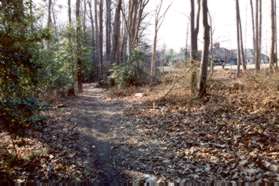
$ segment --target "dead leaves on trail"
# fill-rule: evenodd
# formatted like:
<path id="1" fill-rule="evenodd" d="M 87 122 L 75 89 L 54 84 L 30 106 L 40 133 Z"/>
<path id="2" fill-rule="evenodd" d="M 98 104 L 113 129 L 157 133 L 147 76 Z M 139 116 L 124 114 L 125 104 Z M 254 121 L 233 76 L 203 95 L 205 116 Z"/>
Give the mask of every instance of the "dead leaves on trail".
<path id="1" fill-rule="evenodd" d="M 152 101 L 138 106 L 133 109 L 127 110 L 126 114 L 130 117 L 134 117 L 134 121 L 126 124 L 122 131 L 122 141 L 127 138 L 131 141 L 138 141 L 127 147 L 118 147 L 126 152 L 126 161 L 123 160 L 123 166 L 132 170 L 134 169 L 170 179 L 182 178 L 200 180 L 232 180 L 255 181 L 260 180 L 279 181 L 279 95 L 276 91 L 243 86 L 238 86 L 239 88 L 232 84 L 222 84 L 218 83 L 212 85 L 210 88 L 209 96 L 203 100 L 191 100 L 186 98 L 184 102 L 172 103 L 165 100 L 156 103 L 157 107 L 152 106 Z"/>

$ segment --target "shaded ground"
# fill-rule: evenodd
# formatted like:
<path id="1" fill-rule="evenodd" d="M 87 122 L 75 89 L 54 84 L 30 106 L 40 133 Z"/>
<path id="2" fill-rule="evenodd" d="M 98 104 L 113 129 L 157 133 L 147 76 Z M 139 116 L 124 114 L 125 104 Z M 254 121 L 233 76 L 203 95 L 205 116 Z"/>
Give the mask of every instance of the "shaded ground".
<path id="1" fill-rule="evenodd" d="M 113 160 L 113 154 L 114 140 L 113 142 L 115 128 L 120 127 L 124 109 L 129 106 L 120 102 L 108 101 L 104 100 L 104 90 L 95 88 L 93 84 L 85 86 L 85 92 L 80 96 L 71 100 L 65 101 L 67 106 L 65 110 L 71 112 L 71 116 L 70 121 L 77 125 L 76 130 L 80 133 L 80 138 L 77 144 L 85 150 L 86 156 L 82 161 L 86 161 L 88 170 L 95 169 L 96 177 L 95 182 L 101 184 L 105 184 L 118 185 L 121 181 L 122 177 L 121 172 L 116 166 L 115 158 Z"/>
<path id="2" fill-rule="evenodd" d="M 78 124 L 78 130 L 82 135 L 80 145 L 89 149 L 88 160 L 89 164 L 93 164 L 97 170 L 98 180 L 102 183 L 107 182 L 115 184 L 125 175 L 135 178 L 139 177 L 147 179 L 148 175 L 153 175 L 162 180 L 177 180 L 182 179 L 200 181 L 222 180 L 231 181 L 279 181 L 279 117 L 277 100 L 279 100 L 278 93 L 271 90 L 247 87 L 237 84 L 226 85 L 217 81 L 210 85 L 210 95 L 203 100 L 193 100 L 185 94 L 179 101 L 179 96 L 174 97 L 170 96 L 165 100 L 157 101 L 140 98 L 131 97 L 126 99 L 110 100 L 105 99 L 103 90 L 89 86 L 81 97 L 69 101 L 73 113 L 71 120 Z"/>
<path id="3" fill-rule="evenodd" d="M 136 180 L 152 180 L 155 175 L 157 180 L 170 180 L 211 181 L 215 180 L 236 181 L 279 181 L 279 93 L 262 85 L 267 85 L 257 80 L 255 84 L 245 82 L 250 86 L 245 86 L 239 83 L 224 84 L 218 81 L 211 82 L 209 86 L 209 96 L 202 100 L 191 99 L 187 91 L 175 90 L 163 99 L 155 99 L 162 90 L 147 90 L 144 97 L 133 96 L 117 99 L 109 99 L 104 90 L 96 88 L 93 84 L 86 85 L 84 93 L 78 97 L 65 100 L 62 105 L 58 105 L 47 113 L 51 118 L 48 124 L 37 133 L 33 134 L 34 138 L 48 148 L 48 152 L 38 158 L 43 158 L 45 166 L 39 169 L 46 179 L 59 178 L 66 180 L 86 181 L 100 185 L 118 185 L 125 182 L 129 179 Z"/>

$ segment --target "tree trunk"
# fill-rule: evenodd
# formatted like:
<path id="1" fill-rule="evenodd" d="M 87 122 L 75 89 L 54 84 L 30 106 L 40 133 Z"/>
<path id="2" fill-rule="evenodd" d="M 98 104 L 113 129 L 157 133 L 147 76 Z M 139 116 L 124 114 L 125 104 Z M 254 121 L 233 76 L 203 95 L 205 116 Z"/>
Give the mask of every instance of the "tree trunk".
<path id="1" fill-rule="evenodd" d="M 82 27 L 81 23 L 80 8 L 80 0 L 76 0 L 76 35 L 76 70 L 76 76 L 78 91 L 80 94 L 83 90 L 82 83 L 82 66 L 81 55 L 82 51 L 81 46 L 81 36 L 82 32 L 81 31 Z"/>
<path id="2" fill-rule="evenodd" d="M 237 58 L 238 56 L 237 63 L 237 77 L 241 76 L 240 75 L 240 66 L 242 65 L 244 70 L 246 70 L 246 63 L 244 50 L 243 41 L 242 27 L 240 14 L 239 1 L 240 0 L 235 0 L 236 4 L 236 17 L 237 35 L 237 49 L 238 53 Z"/>
<path id="3" fill-rule="evenodd" d="M 151 68 L 151 84 L 153 83 L 156 77 L 156 70 L 157 54 L 157 39 L 158 35 L 157 24 L 158 24 L 156 21 L 155 28 L 153 43 L 152 55 Z"/>
<path id="4" fill-rule="evenodd" d="M 112 4 L 111 0 L 106 0 L 106 60 L 111 63 L 111 29 L 112 31 L 111 24 L 111 4 Z"/>
<path id="5" fill-rule="evenodd" d="M 99 45 L 98 45 L 100 53 L 99 55 L 100 73 L 100 77 L 102 81 L 103 78 L 103 39 L 104 41 L 103 36 L 103 0 L 100 0 L 99 3 Z"/>
<path id="6" fill-rule="evenodd" d="M 52 0 L 49 0 L 48 3 L 48 14 L 47 25 L 48 29 L 50 29 L 52 25 L 51 11 L 52 7 Z"/>
<path id="7" fill-rule="evenodd" d="M 255 30 L 256 32 L 255 25 L 255 16 L 254 11 L 255 13 L 254 8 L 253 0 L 250 0 L 251 14 L 252 27 L 253 37 L 253 45 L 254 51 L 253 53 L 255 57 L 256 43 L 256 34 Z"/>
<path id="8" fill-rule="evenodd" d="M 255 57 L 256 55 L 256 61 L 255 63 L 256 67 L 256 71 L 258 72 L 260 71 L 261 63 L 261 54 L 262 32 L 262 0 L 256 0 L 256 11 L 255 20 L 256 34 L 255 39 L 256 37 L 256 51 Z"/>
<path id="9" fill-rule="evenodd" d="M 76 76 L 75 63 L 73 54 L 74 52 L 73 41 L 73 37 L 72 33 L 73 29 L 72 20 L 72 13 L 71 4 L 71 0 L 68 0 L 68 26 L 69 24 L 68 33 L 68 43 L 70 54 L 69 53 L 70 57 L 71 71 L 71 72 L 73 76 L 74 84 L 72 85 L 72 89 L 74 93 L 75 96 L 77 93 L 78 88 L 78 84 L 76 80 Z"/>
<path id="10" fill-rule="evenodd" d="M 52 18 L 51 14 L 52 10 L 51 12 L 52 4 L 52 0 L 49 0 L 48 3 L 48 14 L 47 25 L 47 29 L 50 31 L 52 28 Z M 50 41 L 48 38 L 47 43 L 47 50 L 49 50 L 50 46 Z"/>
<path id="11" fill-rule="evenodd" d="M 206 95 L 207 78 L 208 70 L 209 51 L 210 43 L 210 27 L 208 21 L 208 5 L 207 0 L 202 0 L 202 7 L 203 17 L 204 35 L 204 42 L 202 58 L 200 70 L 199 87 L 198 97 L 200 97 L 200 98 Z"/>
<path id="12" fill-rule="evenodd" d="M 276 34 L 277 36 L 276 23 L 276 11 L 275 0 L 271 0 L 271 41 L 270 58 L 270 71 L 271 73 L 274 72 L 275 68 L 275 64 L 277 63 L 277 50 L 276 46 L 277 41 Z"/>
<path id="13" fill-rule="evenodd" d="M 113 28 L 113 45 L 112 50 L 112 63 L 114 63 L 119 64 L 120 62 L 120 32 L 121 20 L 120 18 L 121 14 L 122 0 L 118 0 L 117 3 L 116 9 L 115 10 L 115 14 Z"/>
<path id="14" fill-rule="evenodd" d="M 195 0 L 191 0 L 191 12 L 190 16 L 191 22 L 191 59 L 193 60 L 197 60 L 199 59 L 198 52 L 198 39 L 199 27 L 200 21 L 199 23 L 200 17 L 200 11 L 201 7 L 200 2 L 202 0 L 198 0 L 198 7 L 197 14 L 196 16 L 195 9 Z"/>
<path id="15" fill-rule="evenodd" d="M 87 5 L 86 0 L 83 0 L 83 15 L 82 26 L 83 38 L 83 42 L 84 44 L 87 40 L 87 36 L 86 25 L 87 11 Z"/>
<path id="16" fill-rule="evenodd" d="M 92 54 L 92 58 L 91 56 L 92 62 L 92 80 L 95 80 L 95 78 L 97 79 L 96 74 L 97 76 L 97 71 L 96 69 L 97 65 L 95 65 L 96 61 L 96 48 L 95 33 L 96 33 L 95 31 L 94 20 L 92 4 L 92 0 L 88 0 L 89 11 L 89 15 L 91 26 L 91 40 Z"/>
<path id="17" fill-rule="evenodd" d="M 95 21 L 95 39 L 96 53 L 95 58 L 96 56 L 96 62 L 95 60 L 96 66 L 96 72 L 97 80 L 99 80 L 100 74 L 100 62 L 99 58 L 100 60 L 100 56 L 99 39 L 99 27 L 98 10 L 98 0 L 95 0 L 94 3 L 95 15 L 94 13 Z"/>

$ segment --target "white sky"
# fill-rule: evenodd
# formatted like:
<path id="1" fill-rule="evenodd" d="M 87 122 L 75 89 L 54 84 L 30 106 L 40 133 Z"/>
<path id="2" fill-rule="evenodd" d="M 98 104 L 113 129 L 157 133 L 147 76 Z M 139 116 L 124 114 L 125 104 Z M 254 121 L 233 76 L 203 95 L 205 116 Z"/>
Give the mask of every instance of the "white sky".
<path id="1" fill-rule="evenodd" d="M 165 45 L 169 48 L 173 48 L 178 52 L 180 48 L 184 48 L 186 44 L 186 37 L 188 22 L 189 24 L 188 18 L 190 14 L 189 5 L 190 7 L 190 0 L 165 0 L 165 6 L 174 1 L 168 13 L 161 29 L 159 33 L 159 47 Z M 214 38 L 214 42 L 220 42 L 222 47 L 231 48 L 236 48 L 236 37 L 235 14 L 235 0 L 208 0 L 209 8 L 213 20 Z M 250 7 L 249 0 L 240 0 L 240 4 L 242 20 L 244 43 L 247 48 L 252 48 L 252 32 Z M 266 52 L 268 51 L 268 41 L 270 37 L 268 32 L 270 27 L 269 8 L 269 1 L 263 0 L 263 51 Z M 152 44 L 153 32 L 153 23 L 154 19 L 152 17 L 156 5 L 161 0 L 150 0 L 150 3 L 148 7 L 148 11 L 150 14 L 147 20 L 150 24 L 146 35 L 149 40 L 150 44 Z M 66 10 L 60 9 L 60 12 L 58 18 L 60 22 L 66 21 L 66 17 L 67 13 Z M 56 0 L 57 4 L 66 7 L 67 5 L 67 0 Z M 200 46 L 201 48 L 203 30 L 201 26 L 200 33 Z M 34 0 L 37 1 L 43 1 L 41 0 Z M 74 5 L 74 0 L 72 0 Z"/>
<path id="2" fill-rule="evenodd" d="M 235 0 L 208 0 L 209 9 L 213 20 L 214 37 L 213 35 L 214 42 L 220 42 L 222 47 L 231 48 L 236 48 L 237 44 L 236 43 L 235 8 Z M 174 3 L 169 12 L 160 33 L 160 44 L 166 43 L 169 48 L 173 48 L 178 50 L 182 47 L 185 47 L 187 28 L 188 27 L 187 23 L 190 12 L 189 5 L 190 7 L 190 0 L 174 0 Z M 251 23 L 250 0 L 240 0 L 240 5 L 242 20 L 244 42 L 246 47 L 251 48 L 252 46 L 252 28 Z M 269 1 L 263 0 L 263 51 L 266 52 L 268 48 L 267 44 L 270 37 L 268 32 L 270 27 L 269 8 Z M 200 33 L 200 48 L 201 46 L 203 30 L 201 26 Z M 164 1 L 168 2 L 171 0 L 166 0 Z M 160 1 L 158 0 L 152 0 L 155 1 Z"/>

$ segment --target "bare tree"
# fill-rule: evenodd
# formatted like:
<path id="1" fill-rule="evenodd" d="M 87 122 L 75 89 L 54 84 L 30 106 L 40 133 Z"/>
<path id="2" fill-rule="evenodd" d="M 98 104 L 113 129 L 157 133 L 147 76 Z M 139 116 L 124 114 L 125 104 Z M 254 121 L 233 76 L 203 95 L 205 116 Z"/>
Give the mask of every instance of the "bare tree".
<path id="1" fill-rule="evenodd" d="M 74 85 L 72 87 L 73 94 L 75 95 L 78 93 L 76 92 L 78 88 L 76 78 L 76 74 L 75 63 L 73 54 L 74 52 L 73 41 L 73 37 L 72 30 L 73 32 L 72 17 L 72 9 L 71 0 L 68 0 L 68 44 L 70 52 L 70 62 L 72 67 L 71 69 L 74 79 Z"/>
<path id="2" fill-rule="evenodd" d="M 95 15 L 94 13 L 95 21 L 95 38 L 96 54 L 96 63 L 95 61 L 96 65 L 96 76 L 99 81 L 100 71 L 100 62 L 99 58 L 100 60 L 100 56 L 101 54 L 100 53 L 99 42 L 100 44 L 99 39 L 99 21 L 98 16 L 99 18 L 98 11 L 98 0 L 94 0 L 94 11 Z"/>
<path id="3" fill-rule="evenodd" d="M 122 14 L 126 29 L 124 33 L 124 35 L 123 39 L 127 39 L 127 41 L 123 41 L 122 43 L 127 43 L 127 53 L 128 57 L 134 49 L 138 47 L 140 39 L 140 34 L 141 26 L 143 21 L 146 16 L 144 13 L 144 11 L 150 0 L 129 0 L 128 2 L 128 6 L 127 15 L 125 10 L 124 9 L 125 7 L 121 9 Z"/>
<path id="4" fill-rule="evenodd" d="M 112 27 L 111 22 L 112 14 L 111 16 L 112 10 L 112 1 L 110 0 L 106 0 L 106 60 L 110 62 L 111 64 L 111 35 Z"/>
<path id="5" fill-rule="evenodd" d="M 119 64 L 120 62 L 120 35 L 121 29 L 120 31 L 121 23 L 121 14 L 122 0 L 118 0 L 116 6 L 114 18 L 113 29 L 112 47 L 112 63 L 116 63 Z"/>
<path id="6" fill-rule="evenodd" d="M 243 41 L 242 26 L 240 14 L 239 0 L 235 0 L 236 4 L 236 16 L 237 34 L 237 59 L 237 77 L 241 76 L 240 75 L 240 66 L 242 65 L 244 70 L 246 70 L 246 63 L 244 50 Z"/>
<path id="7" fill-rule="evenodd" d="M 93 68 L 92 73 L 92 79 L 93 79 L 96 77 L 93 75 L 97 75 L 97 71 L 99 71 L 95 68 L 97 67 L 96 62 L 96 39 L 95 35 L 96 33 L 95 29 L 94 20 L 93 11 L 92 0 L 88 0 L 89 13 L 89 17 L 91 26 L 91 40 L 92 56 L 92 64 Z"/>
<path id="8" fill-rule="evenodd" d="M 277 62 L 277 38 L 276 17 L 276 0 L 271 0 L 271 41 L 270 58 L 270 72 L 273 72 L 275 69 L 275 65 Z"/>
<path id="9" fill-rule="evenodd" d="M 103 79 L 103 39 L 104 41 L 103 34 L 103 0 L 100 0 L 99 3 L 99 42 L 98 46 L 99 50 L 99 66 L 100 78 Z"/>
<path id="10" fill-rule="evenodd" d="M 52 28 L 52 13 L 51 15 L 52 11 L 52 0 L 48 0 L 48 12 L 47 25 L 47 29 L 51 30 Z M 47 43 L 47 49 L 51 48 L 50 47 L 50 40 L 48 40 Z"/>
<path id="11" fill-rule="evenodd" d="M 80 8 L 81 4 L 80 0 L 76 0 L 76 74 L 77 88 L 79 93 L 81 93 L 83 91 L 82 82 L 82 66 L 81 55 L 82 51 L 81 46 L 81 36 L 82 30 L 81 32 L 82 27 L 81 22 Z"/>
<path id="12" fill-rule="evenodd" d="M 160 0 L 160 2 L 155 11 L 155 17 L 154 34 L 152 52 L 151 70 L 151 83 L 153 82 L 155 77 L 156 77 L 156 72 L 157 54 L 157 47 L 158 33 L 162 25 L 166 15 L 172 4 L 171 2 L 164 11 L 162 9 L 163 7 L 164 0 Z M 163 11 L 163 13 L 161 12 Z"/>
<path id="13" fill-rule="evenodd" d="M 200 14 L 201 6 L 200 4 L 201 0 L 197 0 L 191 0 L 191 11 L 190 15 L 191 23 L 191 59 L 194 60 L 198 60 L 198 36 L 200 24 Z M 195 9 L 196 3 L 196 1 L 197 1 L 198 6 L 197 13 L 196 12 L 196 7 Z"/>
<path id="14" fill-rule="evenodd" d="M 210 27 L 208 21 L 208 5 L 207 0 L 202 0 L 202 7 L 203 17 L 204 35 L 204 42 L 202 58 L 200 70 L 199 86 L 197 87 L 199 88 L 198 97 L 202 97 L 206 95 L 207 78 L 208 70 L 209 53 L 210 41 Z"/>
<path id="15" fill-rule="evenodd" d="M 255 13 L 253 0 L 250 0 L 251 15 L 252 21 L 252 27 L 253 37 L 253 41 L 254 53 L 256 50 L 256 36 L 255 21 Z"/>
<path id="16" fill-rule="evenodd" d="M 196 95 L 198 83 L 198 79 L 197 66 L 195 62 L 197 62 L 199 59 L 198 44 L 198 37 L 200 25 L 200 20 L 201 4 L 201 0 L 191 0 L 190 3 L 191 8 L 190 17 L 190 24 L 191 30 L 190 28 L 191 34 L 191 53 L 190 51 L 192 69 L 191 80 L 191 89 L 192 95 Z M 196 4 L 198 5 L 197 12 L 196 11 Z"/>
<path id="17" fill-rule="evenodd" d="M 86 31 L 87 27 L 86 23 L 87 19 L 86 20 L 87 16 L 87 4 L 86 0 L 83 0 L 83 9 L 82 22 L 82 26 L 83 38 L 83 42 L 86 42 L 87 38 L 86 39 L 87 35 L 87 29 Z"/>
<path id="18" fill-rule="evenodd" d="M 261 61 L 261 54 L 262 36 L 262 0 L 256 0 L 255 5 L 254 7 L 254 3 L 253 0 L 250 1 L 251 6 L 252 18 L 253 33 L 254 37 L 253 36 L 254 47 L 255 63 L 256 71 L 258 72 L 260 71 Z M 255 10 L 254 8 L 255 6 Z"/>
<path id="19" fill-rule="evenodd" d="M 52 17 L 51 13 L 52 9 L 51 11 L 52 7 L 52 0 L 48 0 L 48 14 L 47 25 L 48 29 L 50 29 L 52 25 Z"/>
<path id="20" fill-rule="evenodd" d="M 189 25 L 189 20 L 187 19 L 186 35 L 186 39 L 185 52 L 184 56 L 185 58 L 185 62 L 187 60 L 189 56 L 188 55 L 188 44 L 189 40 L 188 42 L 189 38 L 189 31 L 190 25 L 189 27 L 190 23 Z"/>

